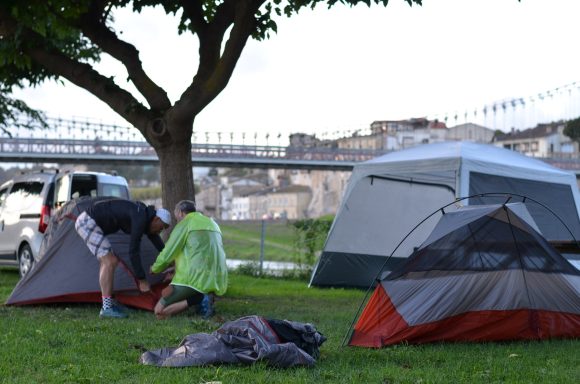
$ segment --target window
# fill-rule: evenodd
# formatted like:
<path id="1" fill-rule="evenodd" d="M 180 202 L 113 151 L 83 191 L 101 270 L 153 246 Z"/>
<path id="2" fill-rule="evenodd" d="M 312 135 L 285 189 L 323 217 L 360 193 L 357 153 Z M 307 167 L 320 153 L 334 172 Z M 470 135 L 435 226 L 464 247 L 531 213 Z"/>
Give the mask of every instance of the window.
<path id="1" fill-rule="evenodd" d="M 67 175 L 56 181 L 55 198 L 57 208 L 61 206 L 69 200 L 70 181 L 70 177 Z"/>
<path id="2" fill-rule="evenodd" d="M 102 196 L 109 196 L 123 198 L 128 199 L 129 195 L 126 187 L 122 185 L 110 184 L 101 184 L 100 187 L 102 188 L 102 192 L 99 194 Z"/>
<path id="3" fill-rule="evenodd" d="M 529 143 L 522 143 L 521 145 L 522 151 L 527 152 L 529 151 Z"/>
<path id="4" fill-rule="evenodd" d="M 8 190 L 8 188 L 3 188 L 5 189 L 0 190 L 0 207 L 6 198 Z"/>
<path id="5" fill-rule="evenodd" d="M 42 205 L 42 199 L 41 194 L 44 184 L 41 182 L 22 182 L 18 183 L 15 183 L 10 193 L 6 198 L 6 209 L 10 211 L 18 211 L 22 210 L 40 212 Z"/>
<path id="6" fill-rule="evenodd" d="M 77 198 L 81 196 L 89 196 L 93 197 L 97 196 L 97 176 L 93 175 L 84 175 L 75 174 L 72 179 L 71 190 L 71 198 Z"/>

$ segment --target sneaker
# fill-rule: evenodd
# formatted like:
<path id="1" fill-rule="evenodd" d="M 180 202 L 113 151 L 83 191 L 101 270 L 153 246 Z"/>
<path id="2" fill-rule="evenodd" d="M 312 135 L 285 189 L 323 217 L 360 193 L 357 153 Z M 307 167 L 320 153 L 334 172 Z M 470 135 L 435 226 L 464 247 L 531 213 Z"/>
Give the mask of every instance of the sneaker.
<path id="1" fill-rule="evenodd" d="M 101 309 L 100 313 L 100 317 L 103 318 L 124 318 L 128 317 L 127 313 L 124 312 L 117 307 L 117 306 L 113 305 L 113 306 L 107 309 Z"/>
<path id="2" fill-rule="evenodd" d="M 113 299 L 113 306 L 117 308 L 120 312 L 127 313 L 131 312 L 130 311 L 130 309 L 116 300 L 117 299 Z"/>
<path id="3" fill-rule="evenodd" d="M 198 314 L 202 316 L 202 317 L 206 319 L 212 317 L 215 313 L 213 302 L 214 302 L 213 297 L 213 295 L 209 294 L 205 294 L 201 302 L 198 307 Z"/>

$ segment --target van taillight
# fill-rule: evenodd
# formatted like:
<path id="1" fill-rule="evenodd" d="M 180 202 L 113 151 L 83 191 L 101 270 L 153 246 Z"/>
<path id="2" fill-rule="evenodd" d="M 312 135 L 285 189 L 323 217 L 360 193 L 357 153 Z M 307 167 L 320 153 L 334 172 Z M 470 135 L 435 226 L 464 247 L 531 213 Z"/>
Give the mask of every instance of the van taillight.
<path id="1" fill-rule="evenodd" d="M 40 233 L 44 233 L 47 228 L 50 218 L 50 207 L 46 205 L 44 205 L 41 210 L 40 220 L 38 229 Z"/>

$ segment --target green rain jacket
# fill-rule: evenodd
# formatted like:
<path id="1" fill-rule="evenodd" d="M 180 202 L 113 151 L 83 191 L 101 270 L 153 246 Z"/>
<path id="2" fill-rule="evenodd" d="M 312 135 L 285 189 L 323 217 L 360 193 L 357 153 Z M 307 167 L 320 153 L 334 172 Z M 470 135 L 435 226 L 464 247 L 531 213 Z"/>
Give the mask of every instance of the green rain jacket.
<path id="1" fill-rule="evenodd" d="M 168 240 L 151 268 L 152 272 L 159 273 L 163 271 L 175 261 L 175 274 L 170 284 L 187 286 L 205 294 L 212 292 L 218 295 L 223 295 L 227 289 L 227 273 L 226 258 L 223 246 L 220 227 L 214 221 L 198 212 L 192 212 L 187 215 L 174 228 Z"/>

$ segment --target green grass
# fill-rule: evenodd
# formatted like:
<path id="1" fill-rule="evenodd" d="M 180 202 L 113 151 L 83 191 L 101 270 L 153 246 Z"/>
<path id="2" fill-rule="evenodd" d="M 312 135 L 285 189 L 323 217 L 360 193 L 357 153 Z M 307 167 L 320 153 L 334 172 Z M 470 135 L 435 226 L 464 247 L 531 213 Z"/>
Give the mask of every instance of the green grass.
<path id="1" fill-rule="evenodd" d="M 260 255 L 262 226 L 261 221 L 227 221 L 219 223 L 222 232 L 225 251 L 228 258 L 246 260 L 259 261 Z M 267 221 L 264 234 L 264 260 L 298 262 L 298 256 L 301 252 L 297 247 L 297 236 L 291 224 L 286 221 Z"/>
<path id="2" fill-rule="evenodd" d="M 305 282 L 265 278 L 261 279 L 232 274 L 230 288 L 226 296 L 216 302 L 218 316 L 207 321 L 188 313 L 165 321 L 156 321 L 150 312 L 134 311 L 128 320 L 99 320 L 97 305 L 55 305 L 16 307 L 0 307 L 0 383 L 203 383 L 214 381 L 239 384 L 248 383 L 522 383 L 580 383 L 580 340 L 560 340 L 537 342 L 432 344 L 419 346 L 401 345 L 377 350 L 339 346 L 364 293 L 357 290 L 307 288 Z M 175 346 L 188 334 L 213 331 L 225 321 L 252 314 L 311 323 L 329 339 L 321 348 L 321 356 L 314 368 L 276 369 L 261 363 L 252 366 L 232 365 L 178 368 L 160 368 L 139 365 L 140 346 L 150 349 Z M 15 269 L 0 268 L 0 301 L 4 302 L 19 278 Z"/>

